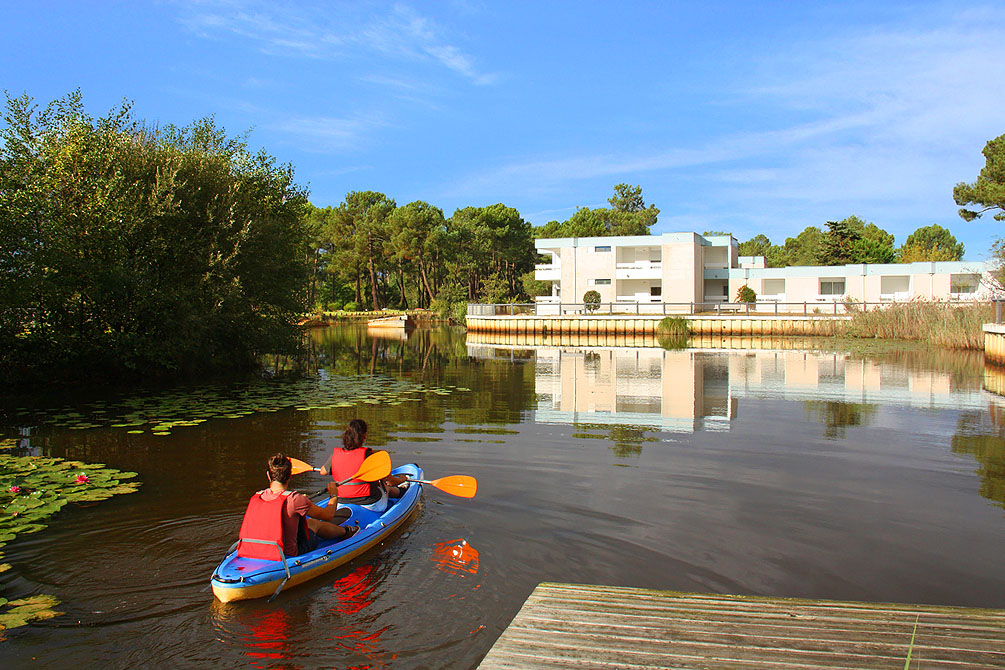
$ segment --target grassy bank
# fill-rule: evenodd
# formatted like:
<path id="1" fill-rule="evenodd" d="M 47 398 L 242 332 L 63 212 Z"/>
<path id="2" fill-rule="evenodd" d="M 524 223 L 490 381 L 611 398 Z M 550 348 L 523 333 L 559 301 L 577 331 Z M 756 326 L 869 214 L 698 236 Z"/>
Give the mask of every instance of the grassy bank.
<path id="1" fill-rule="evenodd" d="M 849 337 L 917 340 L 952 349 L 983 349 L 984 341 L 982 325 L 994 320 L 994 307 L 986 303 L 962 306 L 936 301 L 913 301 L 893 304 L 885 308 L 866 312 L 858 311 L 853 313 L 842 334 Z"/>

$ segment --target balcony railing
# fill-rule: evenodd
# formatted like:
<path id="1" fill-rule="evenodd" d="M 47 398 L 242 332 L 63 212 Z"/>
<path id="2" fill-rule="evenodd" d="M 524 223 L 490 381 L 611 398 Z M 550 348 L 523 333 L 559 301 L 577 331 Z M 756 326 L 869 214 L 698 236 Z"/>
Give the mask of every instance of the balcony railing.
<path id="1" fill-rule="evenodd" d="M 616 263 L 616 269 L 651 269 L 660 270 L 662 265 L 660 261 L 634 261 L 636 262 L 624 263 Z"/>
<path id="2" fill-rule="evenodd" d="M 557 280 L 561 280 L 561 270 L 560 265 L 554 264 L 535 264 L 535 279 L 540 281 Z"/>

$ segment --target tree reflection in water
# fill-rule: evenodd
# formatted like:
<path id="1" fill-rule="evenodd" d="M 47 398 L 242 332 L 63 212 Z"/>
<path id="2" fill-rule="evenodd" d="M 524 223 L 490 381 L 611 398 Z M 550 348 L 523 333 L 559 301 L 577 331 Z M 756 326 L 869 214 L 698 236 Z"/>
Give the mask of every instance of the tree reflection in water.
<path id="1" fill-rule="evenodd" d="M 869 425 L 877 409 L 875 405 L 837 401 L 806 401 L 806 407 L 809 417 L 824 424 L 824 436 L 829 439 L 843 439 L 845 435 L 845 429 L 849 426 L 865 426 Z"/>
<path id="2" fill-rule="evenodd" d="M 986 413 L 973 411 L 964 412 L 958 419 L 957 430 L 951 441 L 952 452 L 960 454 L 966 454 L 974 457 L 979 465 L 977 472 L 981 480 L 979 494 L 1005 508 L 1005 407 L 992 403 Z"/>

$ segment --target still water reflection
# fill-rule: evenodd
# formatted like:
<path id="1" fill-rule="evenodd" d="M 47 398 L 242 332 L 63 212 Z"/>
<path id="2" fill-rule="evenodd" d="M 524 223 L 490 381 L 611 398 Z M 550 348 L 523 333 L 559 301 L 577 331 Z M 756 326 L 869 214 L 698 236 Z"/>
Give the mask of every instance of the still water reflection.
<path id="1" fill-rule="evenodd" d="M 277 379 L 137 394 L 27 401 L 4 408 L 2 437 L 19 437 L 21 450 L 93 461 L 140 473 L 142 490 L 89 508 L 61 511 L 48 529 L 4 547 L 10 570 L 0 575 L 5 598 L 52 592 L 65 616 L 12 632 L 0 644 L 0 664 L 31 660 L 36 667 L 133 667 L 158 663 L 176 667 L 337 668 L 474 668 L 540 581 L 596 583 L 706 592 L 1005 607 L 1005 403 L 988 391 L 981 357 L 898 347 L 824 352 L 821 341 L 700 341 L 693 348 L 669 352 L 645 342 L 522 341 L 502 345 L 467 340 L 462 330 L 418 330 L 408 336 L 373 338 L 361 327 L 314 331 L 309 377 L 293 382 Z M 463 472 L 479 478 L 478 497 L 466 501 L 429 488 L 417 517 L 383 546 L 315 582 L 285 591 L 273 602 L 217 604 L 205 589 L 209 575 L 234 537 L 249 494 L 263 485 L 262 459 L 277 449 L 319 464 L 353 415 L 370 421 L 372 444 L 389 450 L 395 462 L 419 462 L 431 478 Z M 324 480 L 302 474 L 298 487 L 314 491 Z"/>

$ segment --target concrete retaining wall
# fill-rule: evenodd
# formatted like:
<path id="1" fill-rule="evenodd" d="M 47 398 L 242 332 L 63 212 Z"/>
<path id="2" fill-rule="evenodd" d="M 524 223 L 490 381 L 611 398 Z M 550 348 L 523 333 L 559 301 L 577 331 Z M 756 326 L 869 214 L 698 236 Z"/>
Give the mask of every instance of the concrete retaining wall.
<path id="1" fill-rule="evenodd" d="M 1005 365 L 1005 324 L 992 323 L 983 325 L 984 337 L 984 346 L 985 362 L 992 363 L 998 365 Z"/>
<path id="2" fill-rule="evenodd" d="M 572 315 L 568 316 L 477 316 L 469 315 L 466 320 L 467 331 L 474 333 L 564 335 L 615 335 L 655 337 L 657 325 L 663 316 L 638 316 L 632 317 Z M 836 334 L 840 322 L 848 320 L 846 316 L 829 317 L 775 316 L 684 316 L 690 323 L 692 334 L 700 336 L 785 336 L 828 336 Z"/>

